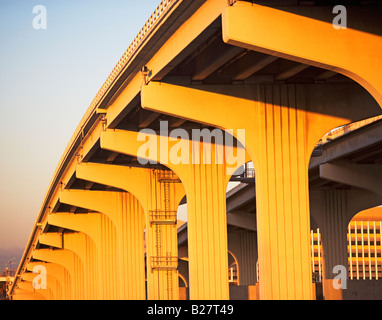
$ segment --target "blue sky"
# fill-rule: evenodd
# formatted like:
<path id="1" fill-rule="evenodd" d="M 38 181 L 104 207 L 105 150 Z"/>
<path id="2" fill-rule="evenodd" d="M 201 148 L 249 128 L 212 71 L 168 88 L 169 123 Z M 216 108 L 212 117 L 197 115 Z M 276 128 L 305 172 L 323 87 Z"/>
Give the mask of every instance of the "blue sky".
<path id="1" fill-rule="evenodd" d="M 137 1 L 117 0 L 60 0 L 41 1 L 21 0 L 0 0 L 0 182 L 0 248 L 25 247 L 51 179 L 61 157 L 74 131 L 91 102 L 113 68 L 133 39 L 160 2 L 160 0 L 141 0 Z M 47 30 L 34 30 L 32 22 L 36 15 L 32 11 L 35 5 L 43 5 L 47 11 Z"/>

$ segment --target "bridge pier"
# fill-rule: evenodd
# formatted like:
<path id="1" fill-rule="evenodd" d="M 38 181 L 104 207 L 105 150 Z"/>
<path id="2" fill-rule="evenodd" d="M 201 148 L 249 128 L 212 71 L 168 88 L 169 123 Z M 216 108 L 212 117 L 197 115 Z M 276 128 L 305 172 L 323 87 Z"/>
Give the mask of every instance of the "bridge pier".
<path id="1" fill-rule="evenodd" d="M 381 68 L 381 55 L 382 49 L 379 35 L 381 30 L 378 20 L 381 18 L 368 12 L 367 16 L 372 30 L 377 32 L 361 32 L 358 27 L 362 30 L 363 21 L 359 18 L 363 15 L 352 15 L 352 27 L 339 31 L 334 29 L 331 22 L 332 17 L 327 9 L 291 7 L 286 10 L 279 10 L 271 7 L 255 5 L 250 6 L 239 2 L 235 6 L 227 8 L 222 16 L 223 36 L 224 41 L 229 44 L 265 53 L 275 56 L 289 59 L 341 73 L 361 84 L 382 107 L 382 83 L 377 71 Z M 332 224 L 333 231 L 341 229 L 340 234 L 344 235 L 344 230 L 338 225 Z M 338 204 L 342 202 L 338 194 L 330 199 Z M 336 106 L 344 99 L 343 95 L 339 94 Z M 349 109 L 350 117 L 354 119 L 354 108 Z M 344 262 L 343 254 L 338 254 L 339 262 Z M 322 132 L 315 132 L 315 139 L 319 138 Z M 262 30 L 266 28 L 267 32 L 253 32 L 253 30 Z M 323 126 L 326 120 L 322 118 L 320 121 Z M 334 240 L 324 236 L 327 242 Z M 346 112 L 337 114 L 346 117 Z M 338 241 L 334 241 L 336 248 L 339 244 Z M 324 108 L 317 109 L 321 114 Z M 366 112 L 361 118 L 367 118 Z M 353 59 L 356 52 L 358 59 Z M 330 111 L 326 110 L 326 114 L 331 115 Z M 329 257 L 331 249 L 327 248 Z M 328 259 L 330 264 L 335 262 Z M 340 252 L 345 251 L 342 246 Z M 310 146 L 306 145 L 308 152 Z M 347 13 L 353 13 L 353 9 Z M 289 28 L 284 28 L 287 24 Z"/>
<path id="2" fill-rule="evenodd" d="M 101 220 L 102 227 L 106 233 L 98 231 L 94 236 L 99 238 L 98 242 L 101 247 L 102 267 L 100 271 L 102 279 L 100 287 L 104 289 L 103 296 L 109 299 L 124 299 L 128 297 L 127 290 L 128 286 L 132 284 L 128 282 L 126 268 L 130 268 L 133 260 L 137 267 L 137 271 L 134 278 L 142 283 L 137 287 L 130 298 L 131 300 L 140 296 L 141 300 L 144 293 L 143 242 L 143 219 L 139 219 L 141 214 L 138 204 L 130 206 L 134 200 L 129 194 L 121 192 L 114 192 L 71 190 L 64 190 L 60 197 L 60 202 L 74 206 L 84 208 L 101 213 L 109 218 Z M 134 260 L 125 258 L 129 251 L 126 247 L 126 235 L 135 235 L 136 247 L 133 251 L 141 249 L 139 256 L 133 255 Z M 135 219 L 139 224 L 127 223 Z M 129 230 L 134 227 L 137 229 Z"/>
<path id="3" fill-rule="evenodd" d="M 90 163 L 83 163 L 78 166 L 76 173 L 77 178 L 100 183 L 127 191 L 136 197 L 143 209 L 140 219 L 145 219 L 146 229 L 146 243 L 147 253 L 146 257 L 147 289 L 147 298 L 151 300 L 170 299 L 179 299 L 178 286 L 178 276 L 176 271 L 177 253 L 176 212 L 179 204 L 184 195 L 184 190 L 181 184 L 176 181 L 173 176 L 167 176 L 169 171 L 147 169 L 143 168 L 132 168 L 120 166 Z M 130 259 L 131 267 L 126 271 L 131 281 L 134 277 L 134 259 Z M 132 234 L 136 230 L 132 224 L 132 231 L 126 231 L 125 236 L 132 240 L 141 236 Z M 137 254 L 143 254 L 143 250 L 136 246 L 130 246 L 130 250 L 135 250 Z"/>
<path id="4" fill-rule="evenodd" d="M 228 276 L 228 259 L 226 211 L 225 199 L 226 185 L 226 179 L 225 166 L 221 165 L 190 165 L 188 172 L 184 172 L 181 176 L 187 193 L 188 241 L 190 289 L 190 299 L 210 299 L 225 300 L 229 299 Z M 187 181 L 185 175 L 188 174 Z"/>
<path id="5" fill-rule="evenodd" d="M 323 251 L 323 296 L 325 300 L 342 300 L 342 290 L 333 287 L 333 280 L 336 274 L 333 274 L 333 268 L 338 265 L 344 266 L 347 271 L 348 265 L 347 238 L 347 226 L 349 219 L 349 213 L 347 197 L 347 191 L 343 190 L 328 190 L 324 191 L 315 191 L 310 193 L 311 200 L 311 215 L 318 224 L 321 236 Z"/>
<path id="6" fill-rule="evenodd" d="M 29 287 L 30 284 L 31 291 L 39 294 L 43 296 L 43 300 L 56 300 L 57 298 L 57 288 L 53 280 L 54 278 L 51 276 L 47 277 L 47 283 L 49 282 L 46 289 L 41 289 L 37 291 L 35 290 L 33 286 L 33 282 L 36 276 L 36 274 L 32 273 L 26 273 L 22 275 L 22 281 L 27 283 Z"/>
<path id="7" fill-rule="evenodd" d="M 204 1 L 179 1 L 162 3 L 139 34 L 110 75 L 81 121 L 58 166 L 29 241 L 18 272 L 19 278 L 31 258 L 42 262 L 52 270 L 59 270 L 56 286 L 59 293 L 47 292 L 37 294 L 31 291 L 30 274 L 25 274 L 24 282 L 17 277 L 10 292 L 29 298 L 49 298 L 56 294 L 68 299 L 94 298 L 99 299 L 146 299 L 143 231 L 146 227 L 147 299 L 177 299 L 178 279 L 176 268 L 178 252 L 174 214 L 181 199 L 186 193 L 188 208 L 188 230 L 189 282 L 191 299 L 228 299 L 226 187 L 230 177 L 227 162 L 206 165 L 199 163 L 166 163 L 163 158 L 186 148 L 193 161 L 202 154 L 201 149 L 194 155 L 191 141 L 178 144 L 167 137 L 153 137 L 156 143 L 177 145 L 175 151 L 168 148 L 152 155 L 151 137 L 144 158 L 167 167 L 178 176 L 182 184 L 159 183 L 154 170 L 84 163 L 77 166 L 79 161 L 88 162 L 103 149 L 140 158 L 138 133 L 114 128 L 154 128 L 164 115 L 179 131 L 187 121 L 231 131 L 245 148 L 249 159 L 254 163 L 256 179 L 256 207 L 259 272 L 259 299 L 313 299 L 310 242 L 310 214 L 319 222 L 325 250 L 324 296 L 328 299 L 339 299 L 344 293 L 332 290 L 333 266 L 347 263 L 344 234 L 349 219 L 355 211 L 381 201 L 381 168 L 364 164 L 331 163 L 320 166 L 321 177 L 349 186 L 349 190 L 328 190 L 309 194 L 308 168 L 313 149 L 324 134 L 336 127 L 380 114 L 382 105 L 382 51 L 380 13 L 375 14 L 376 5 L 367 8 L 362 4 L 348 9 L 350 26 L 342 30 L 334 28 L 332 11 L 320 6 L 283 6 L 278 8 L 241 1 L 224 2 L 220 0 Z M 125 190 L 121 191 L 97 191 L 61 190 L 74 174 L 81 179 Z M 253 273 L 243 269 L 243 284 L 252 282 Z M 66 229 L 64 233 L 39 233 L 42 224 L 47 232 L 54 232 L 55 226 Z M 252 251 L 252 246 L 242 243 L 236 247 L 242 253 Z M 66 213 L 50 212 L 57 202 Z M 88 276 L 86 272 L 96 265 L 98 276 Z M 77 207 L 84 208 L 87 214 L 73 214 Z M 245 139 L 237 133 L 245 129 Z M 113 154 L 106 161 L 117 161 Z M 94 293 L 89 287 L 93 280 Z"/>
<path id="8" fill-rule="evenodd" d="M 23 296 L 23 299 L 28 300 L 45 300 L 46 295 L 42 293 L 38 292 L 35 291 L 31 282 L 27 281 L 21 281 L 19 285 L 18 294 L 19 295 Z"/>
<path id="9" fill-rule="evenodd" d="M 332 129 L 355 120 L 378 114 L 380 109 L 371 96 L 358 86 L 296 85 L 227 85 L 223 86 L 205 85 L 180 86 L 173 84 L 151 82 L 142 88 L 141 96 L 143 108 L 211 125 L 224 129 L 245 129 L 245 146 L 254 164 L 256 181 L 257 217 L 260 275 L 260 295 L 262 299 L 313 299 L 309 245 L 310 233 L 308 186 L 308 167 L 311 153 L 322 136 Z M 331 110 L 333 105 L 337 106 L 336 111 Z M 364 105 L 364 109 L 360 110 L 359 105 Z M 232 113 L 233 105 L 236 111 Z M 351 87 L 352 94 L 348 94 Z"/>
<path id="10" fill-rule="evenodd" d="M 48 223 L 51 225 L 83 233 L 89 237 L 94 244 L 93 255 L 94 262 L 93 262 L 96 267 L 93 272 L 94 290 L 92 298 L 95 299 L 108 299 L 108 295 L 111 290 L 110 286 L 116 285 L 110 281 L 109 274 L 111 269 L 109 269 L 108 263 L 112 263 L 115 258 L 115 255 L 113 255 L 114 249 L 112 249 L 112 240 L 115 236 L 115 231 L 109 219 L 104 215 L 99 213 L 85 214 L 61 213 L 52 213 L 48 219 Z"/>
<path id="11" fill-rule="evenodd" d="M 95 247 L 92 241 L 83 233 L 78 232 L 74 233 L 42 233 L 39 239 L 40 244 L 47 245 L 54 248 L 68 250 L 76 255 L 83 267 L 76 273 L 76 282 L 83 287 L 83 299 L 91 299 L 95 298 L 95 293 L 97 292 L 96 285 L 98 282 L 94 279 L 97 269 L 95 257 L 96 257 Z"/>
<path id="12" fill-rule="evenodd" d="M 66 269 L 62 266 L 54 263 L 50 263 L 38 261 L 34 262 L 29 262 L 27 266 L 27 271 L 31 273 L 36 266 L 40 267 L 41 266 L 45 267 L 47 271 L 47 288 L 53 288 L 52 290 L 56 298 L 60 300 L 71 300 L 71 291 L 69 281 L 70 281 L 69 277 L 70 277 Z M 36 276 L 36 274 L 33 275 Z"/>
<path id="13" fill-rule="evenodd" d="M 205 164 L 203 157 L 205 156 L 203 146 L 193 153 L 195 146 L 191 140 L 182 140 L 188 153 L 183 159 L 186 163 L 180 162 L 176 165 L 171 159 L 166 164 L 180 178 L 187 196 L 188 233 L 189 247 L 188 245 L 189 265 L 190 299 L 229 299 L 228 277 L 226 213 L 226 189 L 230 177 L 227 173 L 227 167 L 223 154 L 217 154 L 213 144 L 209 155 L 205 154 L 213 159 L 210 164 Z M 101 148 L 125 154 L 137 156 L 138 151 L 142 144 L 139 140 L 137 132 L 118 130 L 109 130 L 101 134 Z M 176 143 L 168 137 L 148 134 L 151 150 L 159 151 L 147 155 L 147 159 L 158 164 L 161 160 L 161 151 L 168 155 Z M 243 163 L 236 163 L 229 171 L 233 173 Z M 218 158 L 224 161 L 220 164 L 213 162 Z M 163 149 L 160 151 L 158 145 Z M 220 151 L 224 151 L 223 147 Z"/>
<path id="14" fill-rule="evenodd" d="M 231 252 L 235 255 L 238 261 L 239 267 L 239 275 L 240 285 L 256 285 L 257 279 L 257 272 L 256 268 L 257 262 L 257 236 L 256 232 L 248 231 L 244 231 L 244 232 L 228 234 L 229 239 L 228 243 L 228 247 Z"/>
<path id="15" fill-rule="evenodd" d="M 65 271 L 65 281 L 64 285 L 67 291 L 69 300 L 74 300 L 79 299 L 82 295 L 83 289 L 76 279 L 76 272 L 81 270 L 78 270 L 78 265 L 76 265 L 75 260 L 76 259 L 75 254 L 67 250 L 38 249 L 33 252 L 33 259 L 39 260 L 59 265 L 63 267 Z"/>
<path id="16" fill-rule="evenodd" d="M 319 225 L 322 238 L 324 257 L 324 268 L 323 291 L 324 299 L 329 300 L 342 300 L 346 292 L 341 289 L 337 289 L 333 287 L 333 279 L 337 274 L 333 272 L 333 268 L 338 265 L 343 266 L 349 271 L 348 260 L 348 241 L 347 237 L 348 225 L 352 218 L 358 213 L 362 211 L 382 204 L 382 196 L 381 191 L 382 183 L 380 165 L 374 164 L 360 165 L 362 164 L 352 164 L 345 162 L 339 162 L 335 163 L 326 163 L 320 166 L 320 178 L 340 183 L 348 187 L 346 190 L 330 189 L 310 192 L 311 213 L 315 220 Z"/>
<path id="17" fill-rule="evenodd" d="M 39 290 L 39 292 L 44 293 L 44 291 L 48 291 L 45 294 L 46 300 L 63 300 L 61 281 L 57 275 L 53 273 L 49 273 L 49 271 L 53 271 L 50 263 L 33 262 L 28 264 L 27 268 L 27 272 L 22 275 L 22 279 L 28 281 L 32 283 L 35 279 L 37 273 L 33 273 L 33 268 L 36 266 L 43 266 L 47 271 L 47 290 Z"/>

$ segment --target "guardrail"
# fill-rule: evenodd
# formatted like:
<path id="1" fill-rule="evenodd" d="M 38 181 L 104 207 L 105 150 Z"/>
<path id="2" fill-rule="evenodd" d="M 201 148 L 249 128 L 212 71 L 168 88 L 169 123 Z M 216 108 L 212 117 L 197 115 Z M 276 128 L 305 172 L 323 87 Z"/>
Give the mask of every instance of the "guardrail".
<path id="1" fill-rule="evenodd" d="M 128 48 L 118 62 L 100 89 L 90 105 L 90 109 L 94 109 L 101 100 L 108 90 L 112 85 L 126 65 L 127 65 L 131 58 L 135 53 L 137 49 L 140 45 L 146 38 L 147 34 L 157 25 L 157 22 L 161 16 L 169 10 L 178 0 L 162 0 L 161 2 L 136 36 Z"/>

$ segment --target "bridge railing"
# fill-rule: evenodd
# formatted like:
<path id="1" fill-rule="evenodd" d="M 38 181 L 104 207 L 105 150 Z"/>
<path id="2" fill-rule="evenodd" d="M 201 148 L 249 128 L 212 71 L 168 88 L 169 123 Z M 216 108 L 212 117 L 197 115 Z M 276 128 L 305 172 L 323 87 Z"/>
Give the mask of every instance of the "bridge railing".
<path id="1" fill-rule="evenodd" d="M 90 109 L 94 109 L 108 90 L 110 88 L 121 72 L 130 60 L 130 59 L 136 52 L 139 47 L 144 41 L 149 33 L 153 30 L 159 20 L 159 18 L 169 11 L 169 9 L 175 5 L 180 0 L 162 0 L 161 2 L 150 17 L 145 24 L 141 29 L 114 68 L 91 103 Z"/>

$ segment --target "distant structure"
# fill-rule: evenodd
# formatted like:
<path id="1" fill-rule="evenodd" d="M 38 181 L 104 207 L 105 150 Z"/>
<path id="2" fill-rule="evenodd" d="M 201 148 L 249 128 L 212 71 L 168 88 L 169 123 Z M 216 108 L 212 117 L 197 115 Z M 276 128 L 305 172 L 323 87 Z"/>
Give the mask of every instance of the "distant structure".
<path id="1" fill-rule="evenodd" d="M 14 281 L 15 273 L 16 273 L 16 269 L 12 269 L 6 268 L 0 273 L 0 300 L 5 300 L 9 298 L 9 297 L 8 293 L 11 285 Z"/>

